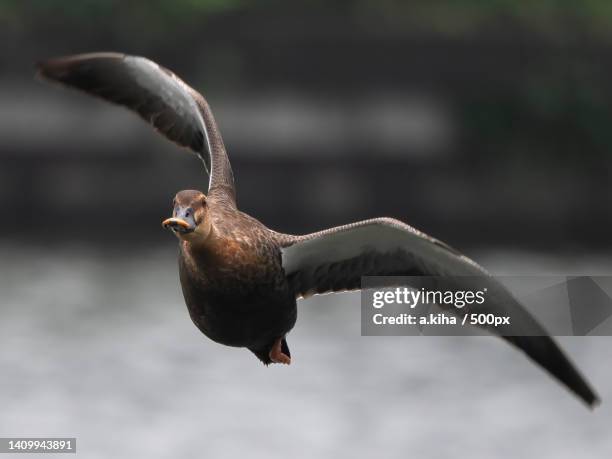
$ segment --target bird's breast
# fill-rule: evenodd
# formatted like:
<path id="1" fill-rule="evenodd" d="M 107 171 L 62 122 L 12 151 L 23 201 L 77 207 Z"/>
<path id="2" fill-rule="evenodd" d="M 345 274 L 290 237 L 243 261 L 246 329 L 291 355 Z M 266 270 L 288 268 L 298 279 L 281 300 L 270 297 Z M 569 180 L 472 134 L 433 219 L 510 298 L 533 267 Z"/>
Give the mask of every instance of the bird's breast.
<path id="1" fill-rule="evenodd" d="M 295 300 L 289 289 L 280 262 L 280 255 L 257 247 L 251 249 L 239 241 L 229 241 L 212 253 L 193 255 L 182 251 L 179 261 L 181 285 L 191 318 L 198 328 L 213 340 L 230 345 L 242 346 L 258 340 L 263 335 L 283 334 L 291 328 L 295 322 Z"/>

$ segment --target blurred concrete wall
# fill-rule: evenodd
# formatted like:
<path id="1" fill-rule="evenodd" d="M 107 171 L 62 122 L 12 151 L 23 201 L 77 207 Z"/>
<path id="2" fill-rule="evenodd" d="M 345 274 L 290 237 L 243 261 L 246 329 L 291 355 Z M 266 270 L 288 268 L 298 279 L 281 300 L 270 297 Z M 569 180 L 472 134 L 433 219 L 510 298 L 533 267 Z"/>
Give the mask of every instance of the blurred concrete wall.
<path id="1" fill-rule="evenodd" d="M 610 176 L 612 137 L 609 103 L 612 98 L 611 68 L 606 58 L 612 45 L 607 36 L 586 34 L 583 24 L 573 16 L 565 19 L 563 33 L 550 34 L 501 17 L 459 33 L 433 27 L 431 21 L 418 25 L 404 9 L 368 17 L 366 10 L 352 15 L 335 3 L 317 12 L 298 6 L 271 9 L 239 8 L 191 17 L 147 13 L 135 3 L 115 10 L 93 3 L 100 10 L 52 13 L 30 1 L 4 15 L 2 50 L 5 56 L 0 87 L 0 233 L 4 238 L 149 241 L 162 240 L 159 221 L 168 214 L 172 197 L 178 189 L 206 187 L 198 162 L 156 135 L 142 122 L 120 109 L 33 80 L 33 62 L 40 58 L 76 52 L 112 49 L 145 55 L 169 67 L 207 96 L 217 117 L 235 169 L 240 207 L 280 231 L 304 232 L 359 219 L 383 215 L 394 216 L 456 245 L 498 244 L 540 247 L 609 247 L 612 226 Z"/>

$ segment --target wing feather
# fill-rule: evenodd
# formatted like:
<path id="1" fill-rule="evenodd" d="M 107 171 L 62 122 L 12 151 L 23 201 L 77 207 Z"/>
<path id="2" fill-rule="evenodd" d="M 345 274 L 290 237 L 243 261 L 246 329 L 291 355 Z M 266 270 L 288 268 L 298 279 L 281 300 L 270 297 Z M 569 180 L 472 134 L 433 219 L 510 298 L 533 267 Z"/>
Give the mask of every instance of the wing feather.
<path id="1" fill-rule="evenodd" d="M 125 55 L 118 53 L 90 53 L 51 59 L 38 63 L 39 74 L 45 78 L 83 91 L 113 103 L 124 106 L 135 112 L 162 134 L 177 144 L 191 149 L 199 156 L 210 176 L 209 191 L 219 189 L 230 197 L 231 202 L 235 201 L 234 181 L 231 168 L 220 133 L 209 106 L 203 96 L 185 83 L 171 71 L 143 57 Z"/>
<path id="2" fill-rule="evenodd" d="M 462 277 L 487 276 L 489 289 L 483 311 L 512 316 L 512 325 L 504 329 L 502 338 L 514 345 L 570 389 L 591 407 L 598 402 L 597 395 L 555 342 L 531 315 L 506 289 L 475 262 L 443 243 L 397 220 L 385 218 L 379 218 L 351 224 L 303 236 L 287 237 L 282 241 L 282 260 L 288 282 L 297 297 L 305 297 L 316 294 L 360 289 L 362 276 L 434 276 L 455 277 L 458 283 Z M 487 330 L 499 334 L 497 329 Z"/>

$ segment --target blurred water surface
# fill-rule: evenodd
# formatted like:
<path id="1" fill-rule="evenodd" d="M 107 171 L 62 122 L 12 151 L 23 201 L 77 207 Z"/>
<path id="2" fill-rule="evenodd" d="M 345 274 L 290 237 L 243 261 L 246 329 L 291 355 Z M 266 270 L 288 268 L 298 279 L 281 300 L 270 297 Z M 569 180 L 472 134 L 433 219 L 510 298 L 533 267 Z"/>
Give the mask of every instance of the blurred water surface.
<path id="1" fill-rule="evenodd" d="M 54 248 L 0 245 L 1 337 L 0 365 L 2 369 L 0 426 L 3 436 L 77 436 L 79 457 L 95 458 L 240 457 L 399 457 L 540 457 L 573 458 L 588 452 L 588 457 L 607 457 L 612 450 L 609 428 L 612 421 L 612 338 L 569 338 L 560 341 L 599 391 L 605 403 L 593 413 L 507 344 L 492 338 L 360 337 L 359 296 L 354 294 L 315 297 L 300 304 L 298 324 L 288 338 L 295 362 L 289 367 L 264 367 L 248 351 L 223 347 L 206 339 L 191 323 L 180 294 L 174 249 L 111 252 L 90 247 L 61 246 Z M 569 257 L 489 251 L 473 255 L 496 274 L 549 274 L 560 273 L 609 274 L 612 270 L 612 256 Z"/>

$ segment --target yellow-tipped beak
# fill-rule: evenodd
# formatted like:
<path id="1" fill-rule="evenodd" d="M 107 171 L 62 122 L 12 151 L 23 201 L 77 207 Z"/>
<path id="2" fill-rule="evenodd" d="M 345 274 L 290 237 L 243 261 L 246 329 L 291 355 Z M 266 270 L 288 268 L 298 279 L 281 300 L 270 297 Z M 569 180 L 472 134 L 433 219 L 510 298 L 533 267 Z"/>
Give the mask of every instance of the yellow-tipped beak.
<path id="1" fill-rule="evenodd" d="M 171 217 L 173 218 L 169 218 L 165 219 L 162 223 L 163 228 L 175 227 L 180 227 L 186 229 L 191 229 L 190 225 L 185 220 L 178 218 L 177 218 Z"/>

